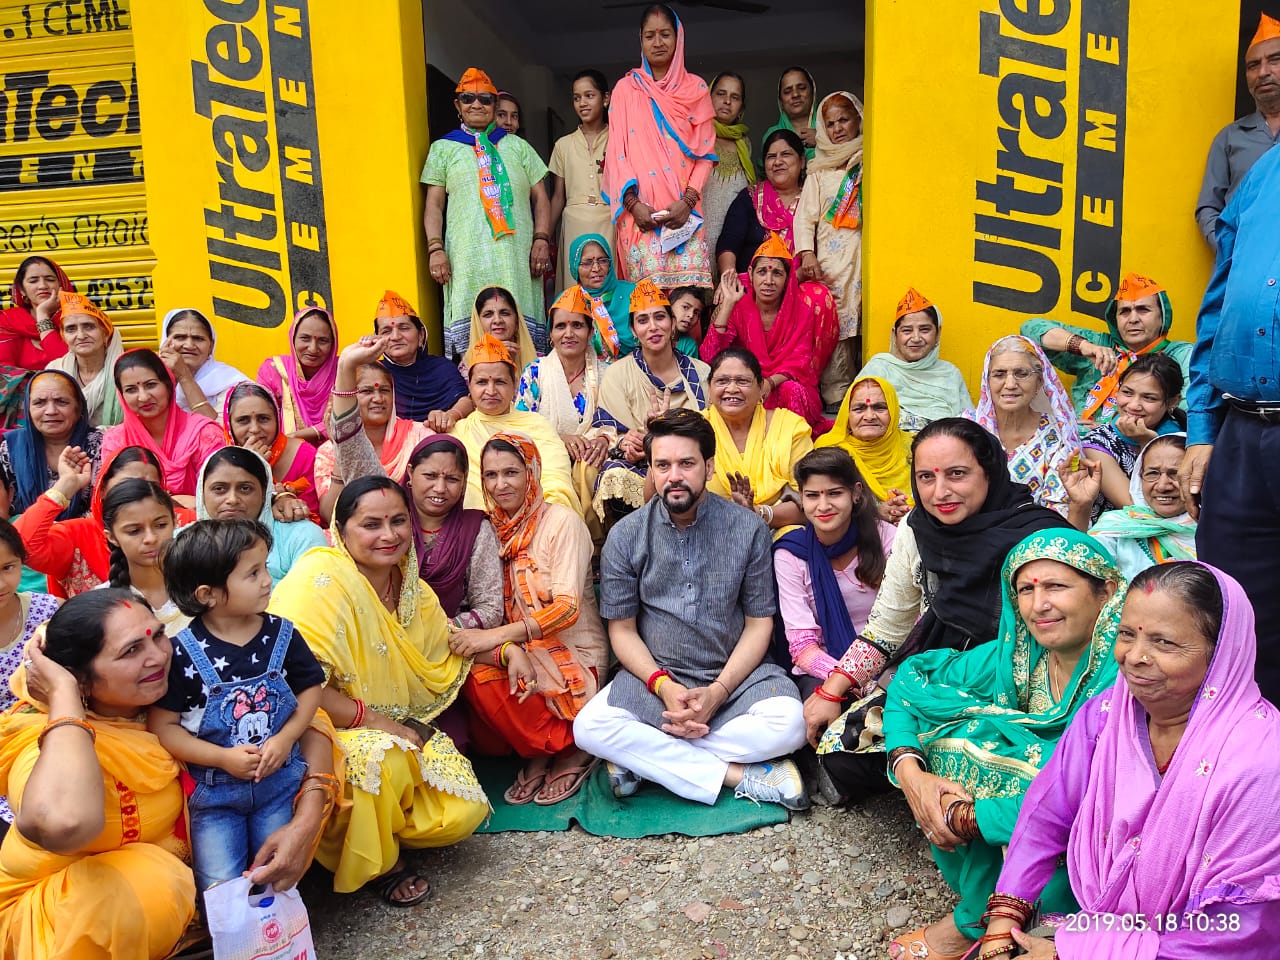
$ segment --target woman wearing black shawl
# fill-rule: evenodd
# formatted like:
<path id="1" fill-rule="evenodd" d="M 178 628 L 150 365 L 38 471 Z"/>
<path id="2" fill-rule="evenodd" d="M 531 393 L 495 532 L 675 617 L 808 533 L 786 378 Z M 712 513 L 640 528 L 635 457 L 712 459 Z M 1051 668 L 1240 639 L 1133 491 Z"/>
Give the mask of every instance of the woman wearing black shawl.
<path id="1" fill-rule="evenodd" d="M 883 686 L 875 681 L 908 655 L 938 648 L 966 649 L 996 637 L 1001 607 L 1001 567 L 1009 550 L 1031 532 L 1069 525 L 1059 514 L 1035 503 L 1028 488 L 1011 480 L 1000 441 L 977 424 L 957 417 L 933 421 L 915 437 L 912 447 L 912 486 L 916 506 L 900 527 L 877 599 L 866 627 L 825 682 L 804 705 L 809 740 L 817 747 L 820 759 L 819 787 L 829 800 L 856 798 L 888 787 L 880 726 Z M 850 696 L 862 697 L 849 707 Z"/>

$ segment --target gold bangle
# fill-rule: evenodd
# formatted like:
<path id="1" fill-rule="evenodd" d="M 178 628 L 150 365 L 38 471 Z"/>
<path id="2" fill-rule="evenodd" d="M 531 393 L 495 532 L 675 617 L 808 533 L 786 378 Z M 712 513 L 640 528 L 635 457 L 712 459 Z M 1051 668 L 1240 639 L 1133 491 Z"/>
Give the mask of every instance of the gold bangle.
<path id="1" fill-rule="evenodd" d="M 66 509 L 69 505 L 69 501 L 67 497 L 57 489 L 50 489 L 44 494 L 63 509 Z"/>
<path id="2" fill-rule="evenodd" d="M 215 409 L 211 403 L 206 399 L 193 405 L 192 408 L 193 410 L 198 408 L 202 406 L 207 406 L 211 410 Z"/>

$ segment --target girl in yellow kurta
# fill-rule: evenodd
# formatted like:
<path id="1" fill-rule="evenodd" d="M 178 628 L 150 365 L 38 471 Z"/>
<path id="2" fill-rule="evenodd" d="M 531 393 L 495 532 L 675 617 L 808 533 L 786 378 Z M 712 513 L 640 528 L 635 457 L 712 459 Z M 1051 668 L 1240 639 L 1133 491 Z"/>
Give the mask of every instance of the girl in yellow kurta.
<path id="1" fill-rule="evenodd" d="M 400 906 L 426 897 L 424 879 L 398 867 L 401 848 L 443 847 L 468 837 L 488 814 L 488 802 L 469 764 L 446 735 L 427 725 L 456 699 L 471 663 L 448 650 L 448 620 L 433 592 L 421 582 L 407 522 L 403 525 L 405 549 L 393 566 L 386 590 L 377 590 L 356 562 L 344 539 L 361 520 L 362 497 L 390 501 L 409 509 L 397 484 L 384 477 L 363 477 L 348 485 L 339 499 L 332 528 L 333 548 L 315 548 L 297 561 L 274 592 L 269 610 L 292 621 L 308 642 L 327 675 L 326 684 L 342 695 L 340 705 L 324 701 L 339 728 L 338 741 L 346 756 L 346 797 L 351 803 L 331 820 L 317 851 L 316 859 L 335 874 L 334 890 L 348 893 L 381 876 L 383 897 Z M 399 597 L 393 614 L 380 593 Z M 421 748 L 408 739 L 426 730 Z"/>
<path id="2" fill-rule="evenodd" d="M 103 777 L 105 828 L 86 848 L 69 855 L 55 854 L 36 845 L 14 828 L 8 831 L 0 848 L 0 956 L 22 960 L 152 960 L 169 956 L 195 914 L 195 887 L 192 871 L 184 861 L 190 850 L 178 832 L 185 834 L 182 792 L 178 780 L 179 766 L 141 721 L 101 717 L 87 711 L 86 719 L 96 733 L 95 750 Z M 20 811 L 25 788 L 40 755 L 39 737 L 49 720 L 48 708 L 28 692 L 25 668 L 19 668 L 10 684 L 19 701 L 0 721 L 0 794 L 7 794 L 14 811 Z"/>

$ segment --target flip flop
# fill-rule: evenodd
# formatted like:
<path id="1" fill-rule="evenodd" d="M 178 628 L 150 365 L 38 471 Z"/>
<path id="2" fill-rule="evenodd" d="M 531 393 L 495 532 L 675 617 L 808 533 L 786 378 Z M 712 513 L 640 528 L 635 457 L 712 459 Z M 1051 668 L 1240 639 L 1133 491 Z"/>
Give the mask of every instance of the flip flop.
<path id="1" fill-rule="evenodd" d="M 599 758 L 592 758 L 587 764 L 570 767 L 555 776 L 546 778 L 542 786 L 532 798 L 535 804 L 545 806 L 555 805 L 575 795 L 581 788 L 599 762 Z M 544 790 L 567 777 L 576 778 L 567 790 L 562 795 L 552 798 L 545 795 Z"/>
<path id="2" fill-rule="evenodd" d="M 391 906 L 405 908 L 415 906 L 430 897 L 432 890 L 429 881 L 411 868 L 406 867 L 384 875 L 372 882 L 377 884 L 377 893 L 383 901 Z M 407 899 L 395 899 L 392 895 L 405 880 L 421 880 L 426 886 L 426 890 Z"/>
<path id="3" fill-rule="evenodd" d="M 518 772 L 515 782 L 504 792 L 503 799 L 509 805 L 525 805 L 535 799 L 536 794 L 544 784 L 547 775 L 546 770 L 527 778 L 523 766 Z M 521 798 L 515 796 L 515 791 L 519 791 L 524 794 Z"/>

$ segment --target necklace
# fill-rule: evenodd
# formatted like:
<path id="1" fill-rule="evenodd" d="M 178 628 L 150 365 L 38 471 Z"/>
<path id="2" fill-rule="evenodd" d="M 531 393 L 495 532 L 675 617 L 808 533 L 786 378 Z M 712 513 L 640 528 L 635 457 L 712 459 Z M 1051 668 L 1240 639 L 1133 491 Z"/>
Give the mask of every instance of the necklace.
<path id="1" fill-rule="evenodd" d="M 586 368 L 585 363 L 584 366 L 576 373 L 568 377 L 568 383 L 571 384 L 584 377 Z"/>
<path id="2" fill-rule="evenodd" d="M 1047 672 L 1049 689 L 1052 700 L 1056 703 L 1060 701 L 1062 696 L 1063 690 L 1060 684 L 1055 683 L 1054 659 L 1051 655 L 1047 663 Z"/>
<path id="3" fill-rule="evenodd" d="M 387 588 L 381 595 L 381 599 L 384 605 L 390 606 L 395 595 L 396 579 L 397 570 L 393 569 L 388 579 L 388 584 Z"/>

